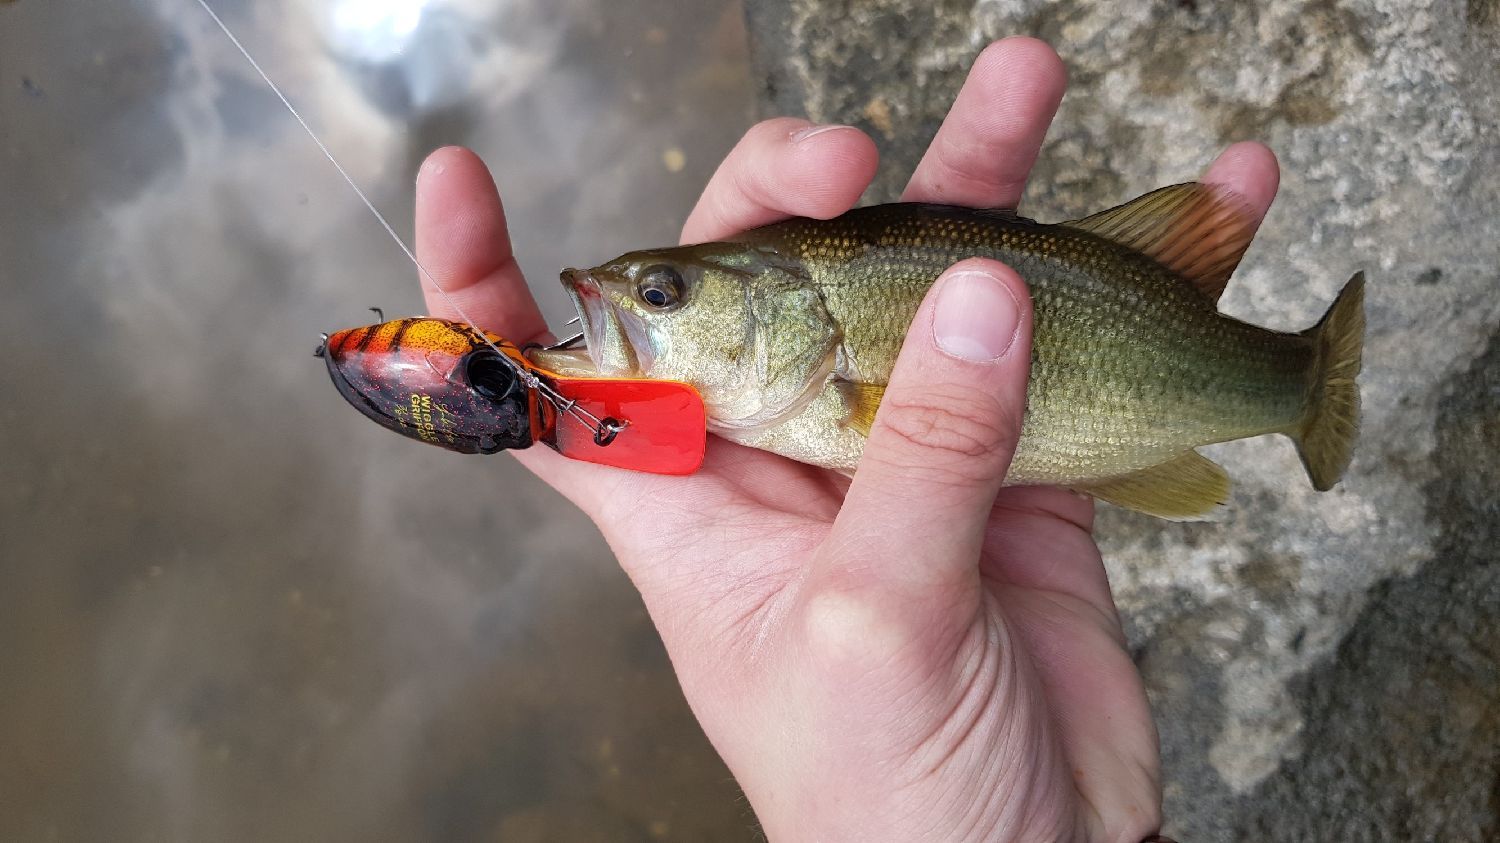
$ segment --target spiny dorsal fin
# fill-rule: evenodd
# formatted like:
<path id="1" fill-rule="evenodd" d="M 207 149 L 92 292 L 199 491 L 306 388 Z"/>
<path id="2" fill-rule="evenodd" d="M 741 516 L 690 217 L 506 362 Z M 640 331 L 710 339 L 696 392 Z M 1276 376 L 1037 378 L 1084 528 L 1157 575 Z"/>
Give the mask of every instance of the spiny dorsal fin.
<path id="1" fill-rule="evenodd" d="M 1189 451 L 1181 456 L 1159 465 L 1119 477 L 1077 486 L 1078 490 L 1119 506 L 1172 521 L 1201 520 L 1229 500 L 1230 480 L 1221 466 L 1195 452 Z"/>
<path id="2" fill-rule="evenodd" d="M 1257 222 L 1240 197 L 1227 189 L 1198 183 L 1188 183 L 1158 189 L 1125 204 L 1064 225 L 1086 231 L 1149 256 L 1179 274 L 1216 302 L 1252 239 Z"/>

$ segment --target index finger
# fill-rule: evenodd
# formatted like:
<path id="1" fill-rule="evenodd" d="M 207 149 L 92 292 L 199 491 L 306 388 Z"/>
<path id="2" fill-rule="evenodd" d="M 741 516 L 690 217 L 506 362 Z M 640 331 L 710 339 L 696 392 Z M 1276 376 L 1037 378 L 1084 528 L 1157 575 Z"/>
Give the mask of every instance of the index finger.
<path id="1" fill-rule="evenodd" d="M 454 146 L 435 150 L 420 168 L 416 190 L 415 245 L 419 262 L 432 277 L 420 279 L 430 314 L 443 318 L 468 319 L 521 345 L 545 336 L 547 326 L 524 280 L 514 256 L 499 193 L 485 163 L 471 150 Z"/>

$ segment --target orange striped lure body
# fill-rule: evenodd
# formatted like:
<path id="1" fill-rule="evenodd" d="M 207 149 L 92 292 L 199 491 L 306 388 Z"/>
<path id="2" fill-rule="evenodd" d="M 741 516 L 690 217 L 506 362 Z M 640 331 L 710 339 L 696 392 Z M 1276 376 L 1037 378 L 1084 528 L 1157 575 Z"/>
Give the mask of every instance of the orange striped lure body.
<path id="1" fill-rule="evenodd" d="M 485 453 L 526 448 L 539 441 L 571 458 L 652 473 L 689 474 L 701 464 L 706 443 L 706 416 L 700 395 L 688 384 L 636 379 L 563 377 L 533 365 L 514 344 L 461 323 L 433 318 L 407 318 L 336 332 L 318 350 L 340 395 L 368 418 L 405 436 L 462 453 Z"/>

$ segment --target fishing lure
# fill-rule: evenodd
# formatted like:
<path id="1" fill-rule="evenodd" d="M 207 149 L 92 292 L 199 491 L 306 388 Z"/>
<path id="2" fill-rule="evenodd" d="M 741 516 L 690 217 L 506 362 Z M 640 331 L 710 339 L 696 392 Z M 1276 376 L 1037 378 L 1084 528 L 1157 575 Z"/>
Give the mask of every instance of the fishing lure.
<path id="1" fill-rule="evenodd" d="M 527 448 L 540 441 L 572 459 L 658 474 L 692 474 L 701 464 L 707 444 L 706 411 L 701 397 L 692 386 L 681 382 L 626 378 L 566 377 L 535 366 L 513 343 L 474 328 L 460 305 L 428 271 L 279 88 L 208 3 L 197 1 L 281 102 L 421 274 L 465 321 L 459 322 L 423 317 L 388 321 L 326 335 L 317 351 L 341 395 L 367 418 L 406 436 L 464 454 Z"/>
<path id="2" fill-rule="evenodd" d="M 326 337 L 317 350 L 340 394 L 366 417 L 402 435 L 460 453 L 485 453 L 528 448 L 538 441 L 573 459 L 652 473 L 679 475 L 693 473 L 702 462 L 706 441 L 706 412 L 696 389 L 681 382 L 624 378 L 565 377 L 532 364 L 516 345 L 463 323 L 428 317 L 413 317 L 340 331 Z"/>

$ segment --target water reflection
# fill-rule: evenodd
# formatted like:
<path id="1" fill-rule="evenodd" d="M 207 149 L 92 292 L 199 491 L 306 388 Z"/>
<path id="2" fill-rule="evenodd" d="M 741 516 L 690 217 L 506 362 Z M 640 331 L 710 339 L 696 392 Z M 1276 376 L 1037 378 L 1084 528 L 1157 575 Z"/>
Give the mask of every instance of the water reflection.
<path id="1" fill-rule="evenodd" d="M 531 84 L 537 72 L 553 59 L 556 31 L 540 33 L 515 32 L 510 20 L 501 14 L 476 15 L 430 0 L 376 0 L 339 0 L 316 18 L 330 56 L 336 58 L 364 95 L 391 117 L 406 121 L 441 108 L 466 108 L 476 96 L 488 96 L 488 92 L 476 92 L 476 71 L 488 62 L 508 64 L 508 74 L 519 84 Z M 505 32 L 530 37 L 527 47 L 518 50 L 503 38 Z M 507 4 L 491 12 L 514 11 L 515 4 Z"/>
<path id="2" fill-rule="evenodd" d="M 426 0 L 335 0 L 328 9 L 330 39 L 336 53 L 375 63 L 390 61 L 401 57 L 419 28 L 427 5 Z"/>
<path id="3" fill-rule="evenodd" d="M 184 0 L 85 5 L 24 0 L 0 6 L 0 355 L 0 478 L 0 839 L 11 840 L 747 839 L 751 822 L 728 776 L 690 719 L 642 607 L 587 522 L 507 460 L 450 455 L 388 434 L 343 406 L 310 351 L 318 333 L 366 321 L 369 304 L 399 315 L 420 309 L 411 269 L 205 15 Z M 420 156 L 439 143 L 466 142 L 492 162 L 506 198 L 519 258 L 554 318 L 566 311 L 555 271 L 671 239 L 711 168 L 749 121 L 750 95 L 738 10 L 733 2 L 566 0 L 431 2 L 238 2 L 214 4 L 402 231 L 410 230 L 410 180 Z"/>

